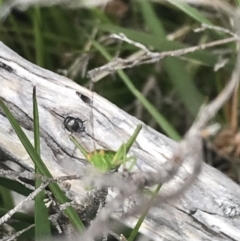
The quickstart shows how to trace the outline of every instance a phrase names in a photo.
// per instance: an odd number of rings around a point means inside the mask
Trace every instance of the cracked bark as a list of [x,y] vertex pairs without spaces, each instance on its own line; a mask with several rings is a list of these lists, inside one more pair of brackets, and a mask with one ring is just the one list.
[[[87,164],[82,155],[69,139],[69,132],[64,129],[64,117],[71,116],[85,121],[87,133],[92,134],[90,119],[91,113],[90,101],[92,97],[91,92],[68,79],[32,64],[19,56],[0,42],[0,96],[10,108],[29,138],[33,141],[32,118],[32,89],[36,84],[40,118],[41,136],[41,153],[42,157],[53,176],[68,174],[84,175],[84,168]],[[240,240],[240,187],[223,174],[208,165],[203,164],[203,169],[196,182],[180,199],[169,202],[158,207],[152,208],[140,231],[154,240],[190,240]],[[97,148],[103,147],[108,149],[117,150],[122,143],[126,141],[133,132],[136,126],[140,121],[129,115],[95,93],[93,102],[94,130],[94,136]],[[147,171],[157,171],[163,173],[167,163],[178,144],[147,126],[143,124],[143,129],[131,151],[137,158],[136,170]],[[0,151],[10,159],[32,170],[33,164],[5,116],[0,109]],[[164,194],[180,185],[187,176],[191,174],[191,166],[187,160],[174,180],[164,185],[160,192]],[[70,181],[72,186],[71,190],[81,199],[85,196],[86,192],[81,181]],[[78,137],[90,151],[94,149],[93,140],[87,135],[77,133]],[[121,220],[130,226],[134,225],[137,218]],[[116,218],[121,219],[118,215],[114,214]]]

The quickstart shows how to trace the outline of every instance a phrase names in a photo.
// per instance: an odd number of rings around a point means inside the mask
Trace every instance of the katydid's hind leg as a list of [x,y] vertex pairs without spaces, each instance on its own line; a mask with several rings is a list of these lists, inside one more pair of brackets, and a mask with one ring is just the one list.
[[[128,170],[129,171],[131,171],[134,166],[135,165],[137,160],[135,156],[133,156],[127,157],[126,149],[126,145],[123,145],[123,168]],[[126,163],[131,161],[132,159],[133,161],[130,166],[129,168],[126,168]]]
[[132,160],[132,162],[128,168],[129,173],[133,168],[135,165],[137,161],[137,160],[136,156],[131,156],[126,159],[127,162],[131,162]]
[[126,149],[126,144],[124,144],[123,147],[123,167],[125,170],[126,166],[126,160],[127,162],[126,154],[127,156]]
[[[125,162],[123,164],[123,170],[128,171],[126,172],[131,172],[131,171],[135,165],[137,160],[135,156],[131,156],[127,157]],[[132,161],[131,165],[130,163],[130,166],[127,167],[126,165],[127,161],[128,163],[131,162]]]

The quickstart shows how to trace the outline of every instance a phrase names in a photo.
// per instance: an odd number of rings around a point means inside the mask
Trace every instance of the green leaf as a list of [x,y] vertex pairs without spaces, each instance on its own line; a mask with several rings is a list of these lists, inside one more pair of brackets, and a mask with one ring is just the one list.
[[[49,219],[48,210],[45,205],[44,200],[46,197],[44,190],[43,189],[35,198],[35,239],[38,240],[51,236],[51,228]],[[39,156],[40,156],[40,143],[39,118],[37,101],[36,94],[36,87],[34,87],[33,90],[33,113],[34,133],[34,143],[35,149]],[[40,179],[36,179],[35,182],[35,187],[37,188],[41,186],[42,182]],[[41,171],[35,165],[35,173],[37,174],[41,174]]]

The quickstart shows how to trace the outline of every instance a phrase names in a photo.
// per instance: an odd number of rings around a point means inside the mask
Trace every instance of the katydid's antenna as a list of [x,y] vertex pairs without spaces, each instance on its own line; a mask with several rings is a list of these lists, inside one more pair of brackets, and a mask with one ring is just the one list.
[[94,99],[94,81],[92,80],[90,80],[90,90],[92,93],[92,98],[91,105],[90,120],[92,131],[93,147],[94,149],[92,150],[96,151],[95,139],[94,134],[94,121],[93,117],[94,119],[93,111],[94,103],[93,105]]

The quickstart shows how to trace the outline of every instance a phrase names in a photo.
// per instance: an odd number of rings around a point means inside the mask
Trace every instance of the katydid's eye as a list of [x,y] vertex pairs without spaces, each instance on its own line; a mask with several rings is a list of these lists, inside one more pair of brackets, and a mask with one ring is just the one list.
[[85,128],[84,123],[86,121],[81,120],[80,118],[76,118],[69,116],[67,116],[64,120],[64,125],[67,130],[71,132],[85,132]]

